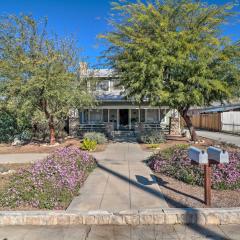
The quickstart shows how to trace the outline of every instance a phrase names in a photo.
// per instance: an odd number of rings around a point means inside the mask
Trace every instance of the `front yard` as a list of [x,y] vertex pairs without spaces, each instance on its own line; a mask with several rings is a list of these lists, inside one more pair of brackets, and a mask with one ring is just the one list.
[[[43,160],[39,160],[33,164],[11,164],[1,165],[2,172],[0,176],[1,180],[0,193],[0,209],[3,210],[11,210],[9,209],[20,210],[47,209],[66,209],[72,200],[74,196],[78,195],[79,190],[90,173],[96,166],[94,158],[87,153],[74,146],[67,147],[61,148],[58,149]],[[9,174],[8,170],[12,171]]]
[[[187,141],[183,140],[181,141],[177,140],[167,140],[166,143],[159,144],[158,149],[153,150],[153,154],[147,161],[148,166],[152,169],[160,187],[170,207],[205,207],[203,200],[204,195],[203,182],[204,182],[203,167],[196,165],[192,165],[191,161],[188,157],[188,149],[190,145]],[[199,148],[205,149],[210,146],[215,146],[227,150],[229,153],[230,160],[229,164],[223,165],[221,164],[212,166],[212,184],[213,192],[212,207],[240,207],[240,149],[234,146],[202,138],[195,146]],[[145,145],[144,148],[149,147]]]

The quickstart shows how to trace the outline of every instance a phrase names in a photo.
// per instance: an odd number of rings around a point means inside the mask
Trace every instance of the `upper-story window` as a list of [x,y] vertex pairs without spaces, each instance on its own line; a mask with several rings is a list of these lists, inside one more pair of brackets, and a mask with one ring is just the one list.
[[115,79],[111,79],[107,80],[104,80],[97,82],[96,89],[98,91],[110,91],[123,90],[123,87],[121,86],[119,86],[119,80]]
[[115,90],[123,90],[123,87],[121,86],[119,86],[119,80],[118,79],[114,79],[113,81],[112,79],[112,89]]
[[96,89],[98,91],[109,91],[109,80],[103,80],[101,82],[100,80],[97,84]]

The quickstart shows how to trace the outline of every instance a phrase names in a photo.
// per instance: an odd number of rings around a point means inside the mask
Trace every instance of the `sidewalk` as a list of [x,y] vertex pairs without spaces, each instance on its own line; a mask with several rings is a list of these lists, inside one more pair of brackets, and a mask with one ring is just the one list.
[[0,239],[37,240],[83,240],[81,239],[90,240],[113,240],[111,239],[120,240],[168,240],[166,239],[173,240],[205,239],[207,240],[212,239],[225,240],[229,239],[236,240],[240,239],[240,225],[226,225],[212,226],[210,225],[203,228],[201,226],[187,225],[160,225],[130,226],[83,226],[61,226],[55,227],[43,226],[39,227],[35,226],[18,226],[0,227]]
[[129,142],[123,142],[110,144],[104,152],[96,153],[94,155],[98,161],[98,168],[92,173],[90,175],[80,191],[80,195],[74,199],[68,208],[67,211],[76,210],[86,211],[93,210],[104,210],[112,212],[118,212],[122,210],[168,207],[168,206],[164,198],[156,181],[151,176],[151,171],[142,161],[148,157],[150,153],[143,151],[137,143]]
[[34,162],[38,160],[40,160],[44,158],[49,154],[46,153],[21,153],[17,154],[0,154],[0,164],[4,164],[11,163],[11,164],[16,163],[29,163]]
[[227,133],[218,132],[214,132],[202,130],[201,131],[197,131],[197,135],[214,140],[221,141],[219,142],[224,142],[229,144],[233,144],[239,147],[240,147],[240,136],[236,135],[227,134]]

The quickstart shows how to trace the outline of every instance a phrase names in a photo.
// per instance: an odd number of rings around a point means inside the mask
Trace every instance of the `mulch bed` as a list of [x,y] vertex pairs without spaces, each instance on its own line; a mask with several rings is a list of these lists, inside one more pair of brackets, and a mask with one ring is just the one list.
[[[0,154],[5,154],[24,153],[51,153],[55,151],[57,149],[62,147],[66,147],[73,146],[80,147],[80,140],[78,139],[69,139],[63,142],[63,143],[52,146],[46,144],[32,143],[21,146],[13,146],[10,144],[0,144]],[[108,144],[105,144],[101,145],[97,145],[97,149],[95,151],[97,152],[104,151],[107,145]]]
[[[156,177],[161,190],[164,195],[167,202],[170,208],[186,208],[190,207],[195,208],[205,208],[204,199],[204,187],[190,185],[159,173],[153,173]],[[231,207],[240,207],[240,189],[238,190],[212,190],[212,207],[218,208]]]

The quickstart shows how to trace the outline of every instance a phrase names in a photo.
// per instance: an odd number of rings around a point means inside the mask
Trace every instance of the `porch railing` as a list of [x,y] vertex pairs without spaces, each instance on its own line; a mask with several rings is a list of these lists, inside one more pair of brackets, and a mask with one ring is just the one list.
[[[90,123],[88,124],[80,124],[79,129],[80,132],[90,132],[94,131],[103,132],[109,132],[114,131],[114,127],[113,123]],[[139,124],[135,123],[137,124],[132,124],[132,130],[138,131],[150,129],[148,130],[154,130],[169,131],[169,125],[164,124],[160,123],[143,123]],[[127,124],[125,127],[124,125],[124,130],[128,130],[129,128],[129,126]],[[123,130],[123,128],[119,126],[120,127],[119,130]]]
[[167,131],[165,132],[169,131],[169,125],[160,123],[142,123],[140,124],[136,124],[134,128],[136,130],[134,131],[139,131],[140,129],[143,130],[154,130]]
[[98,131],[102,130],[100,131],[105,131],[106,127],[106,125],[105,124],[97,123],[94,123],[90,124],[80,124],[79,130],[82,131],[80,130],[85,131],[95,131],[100,130]]

